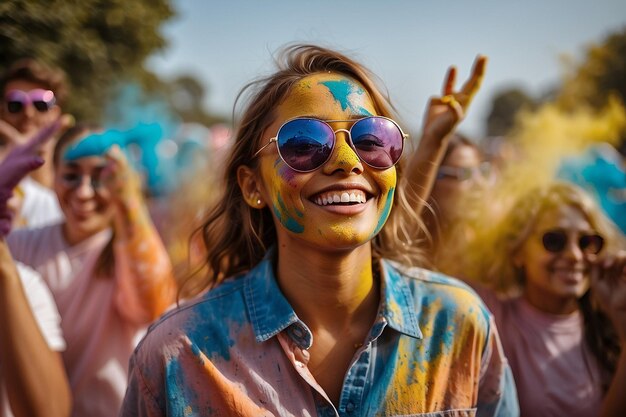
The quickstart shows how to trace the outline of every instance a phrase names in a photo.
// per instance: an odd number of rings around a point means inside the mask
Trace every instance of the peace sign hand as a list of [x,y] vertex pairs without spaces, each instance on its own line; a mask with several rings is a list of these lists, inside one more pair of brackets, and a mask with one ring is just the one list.
[[[31,171],[37,169],[45,162],[40,155],[40,148],[57,133],[62,130],[67,128],[72,124],[73,120],[68,114],[60,117],[54,122],[40,130],[33,138],[14,147],[0,164],[0,192],[11,191],[20,181],[25,176]],[[11,126],[5,123],[0,123],[0,134],[15,138],[19,133]],[[21,137],[15,142],[24,142]]]
[[482,55],[478,55],[475,60],[470,77],[458,92],[454,90],[457,74],[457,70],[455,66],[450,66],[446,75],[441,97],[432,97],[429,102],[424,122],[424,136],[430,136],[441,140],[450,134],[465,116],[473,98],[480,88],[484,77],[487,61],[487,57]]
[[[31,139],[14,147],[0,164],[0,238],[9,233],[11,226],[13,214],[8,210],[7,203],[12,194],[13,190],[28,173],[40,167],[45,162],[40,155],[40,148],[59,131],[68,127],[72,124],[73,120],[72,116],[64,115],[48,126],[42,129]],[[6,123],[0,123],[0,134],[12,138],[14,142],[19,143],[24,141],[22,136],[11,126]]]

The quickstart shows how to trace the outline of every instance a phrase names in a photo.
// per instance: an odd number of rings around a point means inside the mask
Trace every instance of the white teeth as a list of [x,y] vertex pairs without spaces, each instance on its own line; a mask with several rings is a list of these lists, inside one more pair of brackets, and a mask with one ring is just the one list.
[[346,192],[330,192],[323,195],[320,195],[315,198],[315,203],[323,206],[332,204],[343,203],[365,203],[367,199],[365,193],[357,190],[358,191]]

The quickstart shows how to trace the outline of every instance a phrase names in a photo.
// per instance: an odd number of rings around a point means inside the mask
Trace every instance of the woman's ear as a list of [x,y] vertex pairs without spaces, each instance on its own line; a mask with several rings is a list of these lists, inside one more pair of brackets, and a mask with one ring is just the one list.
[[257,172],[256,172],[246,165],[240,165],[237,170],[237,177],[238,183],[245,201],[250,207],[260,209],[265,207],[265,202],[262,196],[260,178]]

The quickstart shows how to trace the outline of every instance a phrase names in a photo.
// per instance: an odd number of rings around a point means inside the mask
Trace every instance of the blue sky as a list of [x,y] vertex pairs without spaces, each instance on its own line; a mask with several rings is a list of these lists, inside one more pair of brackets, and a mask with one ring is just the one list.
[[207,86],[207,109],[229,117],[236,95],[244,84],[272,70],[272,53],[288,42],[318,43],[346,52],[364,64],[381,78],[400,114],[400,120],[410,133],[418,133],[428,97],[439,93],[446,70],[451,63],[459,68],[459,82],[466,79],[476,54],[483,53],[490,59],[484,84],[460,130],[477,139],[481,137],[493,95],[505,88],[517,86],[538,97],[559,81],[564,72],[563,55],[579,59],[588,45],[601,42],[608,34],[626,27],[626,0],[518,0],[474,0],[456,1],[434,0],[359,1],[335,0],[302,1],[290,0],[232,0],[226,1],[174,0],[179,15],[164,26],[164,34],[169,40],[169,48],[149,60],[149,67],[166,78],[185,73],[193,74]]

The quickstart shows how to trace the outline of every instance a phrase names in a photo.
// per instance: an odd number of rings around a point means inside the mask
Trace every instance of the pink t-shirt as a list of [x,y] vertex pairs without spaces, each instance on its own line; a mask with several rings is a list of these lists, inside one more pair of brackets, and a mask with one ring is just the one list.
[[[73,394],[73,416],[107,417],[116,415],[124,395],[127,382],[128,360],[138,340],[143,334],[151,316],[147,309],[150,299],[172,297],[168,287],[162,284],[171,278],[169,261],[163,247],[149,247],[150,236],[146,236],[145,251],[153,255],[160,255],[159,250],[164,252],[159,258],[160,262],[143,263],[136,259],[131,259],[128,248],[123,245],[115,244],[115,276],[104,276],[95,274],[94,269],[97,259],[111,237],[111,230],[105,230],[72,247],[65,241],[60,223],[42,228],[16,230],[9,235],[8,242],[14,258],[30,266],[40,273],[52,292],[62,319],[62,329],[67,345],[63,357]],[[159,292],[159,286],[167,289]]]
[[599,365],[584,340],[584,326],[582,314],[578,311],[568,315],[553,315],[542,312],[530,305],[523,297],[499,298],[493,292],[483,288],[476,288],[479,293],[495,317],[505,354],[512,369],[518,393],[521,416],[532,417],[554,417],[558,416],[579,417],[590,417],[598,415],[603,397],[602,387],[602,375]]

